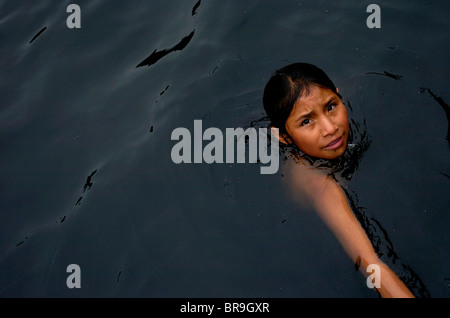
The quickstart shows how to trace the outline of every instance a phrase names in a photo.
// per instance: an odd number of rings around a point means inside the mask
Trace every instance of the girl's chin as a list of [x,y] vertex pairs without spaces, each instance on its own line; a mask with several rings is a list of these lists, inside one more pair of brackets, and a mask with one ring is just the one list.
[[330,155],[328,159],[330,160],[337,159],[342,156],[345,152],[347,147],[345,143],[345,146],[342,147],[338,149],[336,149],[335,153]]
[[319,153],[315,154],[309,154],[305,152],[305,154],[310,155],[308,156],[315,157],[321,159],[332,160],[337,159],[342,156],[345,152],[347,148],[347,146],[345,142],[344,145],[341,147],[337,149],[333,150],[323,150]]

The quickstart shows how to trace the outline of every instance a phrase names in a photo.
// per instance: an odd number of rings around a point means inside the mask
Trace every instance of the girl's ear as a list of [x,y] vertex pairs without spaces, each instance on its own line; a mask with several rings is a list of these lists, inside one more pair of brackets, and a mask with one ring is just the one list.
[[339,93],[339,88],[336,87],[336,92]]
[[287,145],[289,143],[286,139],[288,138],[286,138],[280,134],[279,129],[275,127],[271,127],[271,131],[272,135],[276,137],[280,142]]

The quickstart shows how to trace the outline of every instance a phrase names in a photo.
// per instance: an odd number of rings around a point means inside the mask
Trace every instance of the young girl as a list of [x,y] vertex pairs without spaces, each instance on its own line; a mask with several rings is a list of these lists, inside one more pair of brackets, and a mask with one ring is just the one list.
[[[341,99],[338,89],[322,70],[313,65],[305,63],[295,63],[278,70],[270,79],[265,87],[263,101],[265,110],[271,122],[272,128],[272,134],[276,136],[282,144],[293,146],[312,159],[324,159],[332,161],[342,157],[347,149],[350,131],[347,110]],[[299,163],[285,167],[290,171],[285,171],[290,189],[295,200],[302,204],[311,204],[339,241],[347,253],[366,277],[372,273],[372,264],[380,266],[379,287],[375,284],[375,288],[382,297],[391,297],[414,298],[413,294],[399,278],[377,255],[367,235],[351,209],[343,190],[334,178],[320,170],[313,168],[300,159]]]

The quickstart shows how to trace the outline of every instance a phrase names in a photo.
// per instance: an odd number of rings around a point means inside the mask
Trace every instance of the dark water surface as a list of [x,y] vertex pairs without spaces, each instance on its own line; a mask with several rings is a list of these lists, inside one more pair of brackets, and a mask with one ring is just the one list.
[[[449,205],[450,175],[448,130],[449,38],[449,1],[380,1],[382,28],[370,30],[366,25],[368,1],[111,1],[76,1],[81,9],[81,29],[69,29],[66,24],[68,1],[9,1],[0,2],[0,297],[378,297],[367,285],[339,244],[315,213],[294,205],[283,192],[281,173],[261,176],[258,164],[174,164],[171,159],[171,131],[180,126],[192,131],[194,119],[202,119],[204,127],[244,127],[263,118],[262,90],[273,71],[287,64],[301,61],[316,64],[328,73],[352,107],[352,117],[359,122],[365,121],[371,144],[346,188],[367,217],[381,225],[398,258],[397,263],[406,264],[423,284],[421,296],[450,297],[450,266]],[[69,289],[66,284],[68,264],[78,264],[81,269],[81,289]]]

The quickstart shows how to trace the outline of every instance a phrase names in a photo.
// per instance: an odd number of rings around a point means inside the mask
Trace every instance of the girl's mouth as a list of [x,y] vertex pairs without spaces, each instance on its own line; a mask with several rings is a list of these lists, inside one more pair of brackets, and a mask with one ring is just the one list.
[[335,140],[329,144],[325,147],[322,149],[333,150],[339,148],[341,146],[343,142],[343,136],[341,136],[341,137]]

